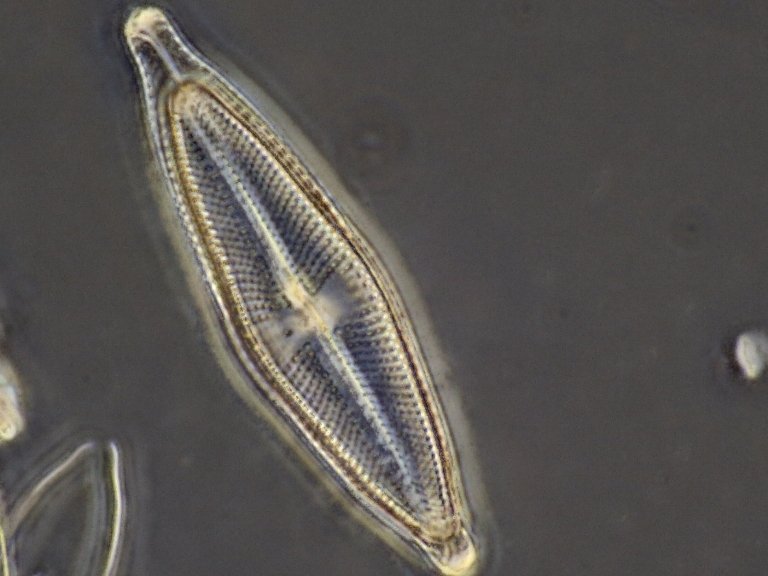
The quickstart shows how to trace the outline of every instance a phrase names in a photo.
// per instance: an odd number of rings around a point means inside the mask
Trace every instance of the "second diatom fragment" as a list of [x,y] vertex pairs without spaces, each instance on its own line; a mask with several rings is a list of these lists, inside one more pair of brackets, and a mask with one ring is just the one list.
[[[124,549],[127,525],[125,475],[121,450],[116,442],[110,441],[103,445],[94,441],[87,441],[68,453],[37,478],[28,478],[30,485],[18,497],[13,498],[9,507],[0,509],[0,576],[18,576],[26,574],[44,574],[35,568],[40,564],[46,565],[45,574],[71,574],[79,576],[116,576],[124,573]],[[59,515],[66,509],[85,513],[83,520],[73,517],[64,523]],[[81,503],[82,490],[89,496]],[[48,551],[52,555],[47,561],[42,559]],[[51,532],[50,526],[66,527]],[[67,550],[70,554],[56,555],[62,549]],[[48,564],[54,557],[56,566]],[[68,508],[68,503],[77,505]],[[79,534],[79,539],[71,540]]]
[[25,429],[25,422],[20,399],[20,379],[15,369],[8,358],[0,352],[0,444],[14,440]]
[[291,146],[285,135],[235,86],[196,52],[161,10],[141,7],[131,14],[123,31],[140,83],[144,119],[152,150],[179,217],[173,226],[182,229],[216,319],[214,330],[220,334],[237,369],[237,388],[250,404],[262,400],[319,468],[388,540],[404,543],[421,554],[440,574],[472,574],[479,561],[471,518],[451,435],[413,327],[392,279],[369,244],[337,206],[335,199]]

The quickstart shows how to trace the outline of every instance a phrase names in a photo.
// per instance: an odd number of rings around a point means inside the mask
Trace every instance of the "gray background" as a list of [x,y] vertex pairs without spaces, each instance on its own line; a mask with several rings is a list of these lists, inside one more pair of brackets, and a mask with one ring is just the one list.
[[[178,0],[167,4],[190,37],[215,59],[217,50],[266,90],[291,114],[399,248],[430,309],[469,420],[492,517],[489,574],[499,575],[758,575],[768,567],[768,382],[749,388],[731,378],[720,349],[739,329],[768,321],[768,267],[764,259],[768,210],[768,7],[758,0],[548,0],[335,2]],[[413,572],[339,510],[234,396],[209,349],[150,192],[133,76],[117,35],[126,4],[92,0],[3,1],[0,7],[0,278],[11,353],[26,381],[30,429],[22,442],[0,453],[4,483],[16,486],[48,447],[79,435],[115,436],[128,447],[132,504],[132,573],[155,576],[239,574],[387,575]]]

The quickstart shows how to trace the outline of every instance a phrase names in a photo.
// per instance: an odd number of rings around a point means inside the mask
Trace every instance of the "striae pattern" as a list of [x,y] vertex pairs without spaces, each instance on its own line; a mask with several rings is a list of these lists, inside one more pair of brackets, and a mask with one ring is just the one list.
[[336,203],[270,122],[231,84],[200,57],[159,9],[144,8],[134,11],[125,27],[126,40],[140,81],[147,132],[174,203],[232,355],[248,379],[244,394],[260,396],[345,494],[382,528],[421,552],[443,574],[469,574],[476,568],[477,557],[455,453],[427,367],[393,282],[363,237],[337,208]]

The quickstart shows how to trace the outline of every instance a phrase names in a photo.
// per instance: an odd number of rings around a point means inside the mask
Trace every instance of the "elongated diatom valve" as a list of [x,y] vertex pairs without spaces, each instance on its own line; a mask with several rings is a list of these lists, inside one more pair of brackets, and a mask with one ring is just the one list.
[[238,371],[233,381],[249,403],[259,398],[327,475],[384,536],[394,537],[421,553],[440,574],[471,574],[477,569],[478,555],[455,451],[429,372],[400,296],[378,256],[337,205],[336,200],[296,150],[283,128],[198,54],[163,12],[155,8],[134,9],[124,27],[125,38],[139,79],[146,127],[152,148],[179,218],[175,226],[183,230],[217,321],[216,326]]

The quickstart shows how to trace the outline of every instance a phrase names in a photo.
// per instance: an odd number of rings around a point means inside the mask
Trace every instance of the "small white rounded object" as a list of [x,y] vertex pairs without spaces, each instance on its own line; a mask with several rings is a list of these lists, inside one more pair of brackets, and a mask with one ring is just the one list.
[[768,336],[765,332],[759,331],[748,331],[739,335],[735,341],[734,352],[734,357],[742,376],[746,379],[752,381],[759,379],[763,374],[768,363]]

